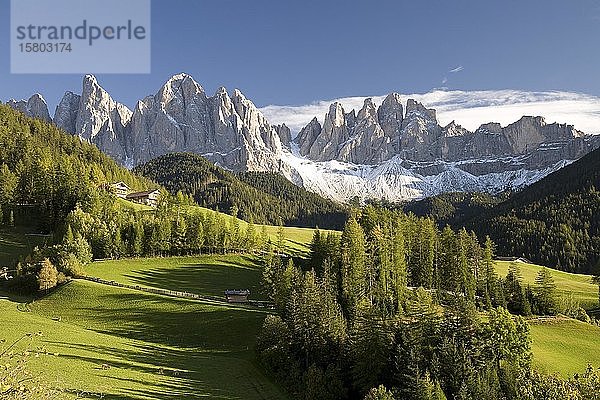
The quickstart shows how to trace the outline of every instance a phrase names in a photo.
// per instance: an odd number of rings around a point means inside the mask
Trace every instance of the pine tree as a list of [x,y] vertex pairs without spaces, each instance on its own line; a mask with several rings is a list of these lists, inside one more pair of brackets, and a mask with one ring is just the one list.
[[483,276],[482,287],[486,308],[489,309],[493,306],[501,305],[498,283],[498,279],[495,271],[495,267],[493,259],[494,253],[494,245],[489,236],[487,236],[484,244],[482,265],[483,271]]
[[392,247],[392,270],[391,277],[393,284],[395,306],[396,312],[402,312],[406,298],[407,282],[407,276],[406,253],[404,235],[402,229],[402,220],[399,218],[394,229]]
[[232,247],[235,249],[242,249],[242,238],[240,224],[240,220],[238,219],[238,215],[239,211],[237,206],[235,204],[231,209],[230,213],[232,217],[231,240]]
[[256,235],[256,229],[252,217],[248,223],[245,236],[245,248],[249,251],[257,250],[256,249],[257,238]]
[[281,254],[284,252],[285,236],[285,231],[283,226],[283,222],[280,220],[278,225],[277,236],[277,252]]
[[144,236],[144,232],[142,224],[137,220],[133,225],[133,235],[131,247],[131,251],[132,255],[137,257],[142,255],[143,250]]
[[365,297],[366,282],[365,259],[366,259],[365,244],[365,239],[363,231],[356,219],[351,218],[346,225],[342,234],[341,243],[341,248],[342,290],[345,302],[346,310],[349,315],[353,315],[357,305]]
[[537,312],[541,314],[553,315],[557,313],[558,301],[556,291],[556,285],[550,271],[545,267],[539,271],[535,281],[535,300]]

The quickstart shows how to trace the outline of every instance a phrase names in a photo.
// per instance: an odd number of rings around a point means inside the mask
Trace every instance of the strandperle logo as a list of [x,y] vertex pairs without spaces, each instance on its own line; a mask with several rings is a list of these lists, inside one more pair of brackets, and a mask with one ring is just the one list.
[[11,73],[150,73],[150,0],[11,0]]
[[73,39],[86,40],[90,46],[96,41],[101,39],[110,40],[142,40],[146,39],[146,28],[140,25],[134,26],[132,20],[128,20],[126,25],[118,26],[109,26],[101,27],[89,24],[87,20],[83,20],[82,24],[74,28],[70,26],[37,26],[31,24],[27,26],[17,26],[17,39],[22,41],[25,40],[35,41],[39,40],[43,41],[72,41]]

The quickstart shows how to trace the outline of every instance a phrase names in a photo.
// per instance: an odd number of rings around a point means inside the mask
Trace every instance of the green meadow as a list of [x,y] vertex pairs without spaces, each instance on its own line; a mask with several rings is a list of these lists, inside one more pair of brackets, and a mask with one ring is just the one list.
[[[5,322],[0,333],[9,343],[26,333],[42,331],[42,336],[33,340],[31,350],[41,346],[45,349],[40,357],[31,359],[31,369],[44,375],[44,379],[70,391],[92,391],[108,398],[129,399],[211,398],[218,399],[286,399],[285,394],[261,370],[254,360],[254,342],[265,316],[266,311],[232,306],[222,302],[209,302],[177,299],[83,281],[74,281],[59,288],[49,295],[30,304],[7,298],[0,301],[0,309]],[[230,266],[222,264],[223,276],[227,276]]]
[[563,318],[540,320],[530,320],[532,343],[532,348],[534,356],[534,365],[542,371],[553,373],[558,372],[564,377],[583,372],[589,363],[596,368],[600,367],[600,327],[571,319]]
[[[221,301],[199,301],[173,298],[85,281],[76,280],[35,301],[7,295],[0,298],[1,337],[11,343],[27,333],[42,332],[41,336],[19,342],[17,348],[34,350],[29,367],[50,382],[68,390],[72,397],[81,392],[110,399],[169,399],[173,398],[200,399],[286,399],[288,395],[255,363],[254,344],[267,310],[233,306]],[[261,269],[260,257],[245,255],[206,255],[189,257],[150,258],[98,261],[86,267],[87,275],[131,285],[191,292],[202,295],[222,297],[225,289],[250,289],[252,299],[265,299],[260,290]],[[564,376],[583,371],[588,362],[600,367],[600,328],[565,318],[530,321],[535,366],[545,371],[559,373]],[[561,294],[572,293],[584,305],[592,307],[597,303],[597,287],[590,282],[592,277],[551,271]],[[288,248],[304,253],[312,237],[312,229],[284,228]],[[8,258],[22,253],[35,243],[24,235],[11,235],[5,243]],[[523,278],[526,283],[534,283],[539,266],[520,263]],[[497,273],[505,276],[509,262],[497,262]],[[277,238],[277,227],[269,227],[267,231],[272,238]]]
[[[586,309],[593,309],[598,307],[598,285],[592,283],[592,276],[580,274],[576,274],[550,269],[551,274],[557,286],[557,289],[560,296],[571,296],[580,303],[581,306]],[[543,267],[538,265],[519,262],[518,264],[520,268],[524,284],[534,285],[535,279],[538,273]],[[496,271],[500,277],[504,278],[506,276],[510,263],[507,261],[496,261]]]

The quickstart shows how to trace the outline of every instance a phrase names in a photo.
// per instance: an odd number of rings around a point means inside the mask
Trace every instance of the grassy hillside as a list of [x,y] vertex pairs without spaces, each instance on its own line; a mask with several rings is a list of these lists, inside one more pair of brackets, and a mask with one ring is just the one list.
[[215,296],[223,296],[223,291],[227,289],[250,289],[252,299],[263,299],[260,290],[261,268],[256,258],[243,255],[207,255],[196,257],[144,258],[132,260],[112,260],[95,262],[86,267],[86,273],[92,276],[121,283],[173,290],[186,291],[197,294]]
[[[42,343],[53,355],[34,359],[31,366],[37,371],[45,371],[45,377],[67,388],[91,390],[108,394],[107,398],[132,399],[208,398],[221,399],[282,399],[287,397],[261,371],[254,361],[254,342],[266,313],[262,311],[233,307],[226,304],[176,299],[76,280],[28,307],[30,312],[18,311],[16,301],[0,300],[0,310],[9,322],[0,326],[0,337],[12,340],[27,332],[43,331]],[[221,259],[200,258],[196,260],[182,258],[142,260],[94,264],[91,270],[100,275],[105,272],[116,279],[134,282],[140,279],[155,287],[180,288],[184,286],[202,293],[215,294],[216,288],[232,285],[255,285],[260,276],[251,260],[234,256]],[[109,364],[111,369],[101,369],[102,364]],[[170,272],[166,280],[164,272]],[[60,317],[60,322],[51,319]]]
[[575,373],[580,373],[584,371],[587,364],[591,363],[594,367],[600,367],[600,327],[569,319],[551,319],[543,321],[530,320],[532,343],[532,348],[534,356],[534,365],[541,370],[548,372],[557,372],[566,377]]
[[[598,286],[592,283],[592,277],[588,275],[575,274],[556,270],[550,270],[553,278],[557,286],[558,291],[561,296],[565,296],[572,295],[574,299],[580,302],[581,306],[587,309],[598,308]],[[533,285],[538,272],[544,267],[538,265],[523,263],[519,263],[524,283]],[[496,272],[502,277],[506,276],[510,262],[506,261],[496,261]]]

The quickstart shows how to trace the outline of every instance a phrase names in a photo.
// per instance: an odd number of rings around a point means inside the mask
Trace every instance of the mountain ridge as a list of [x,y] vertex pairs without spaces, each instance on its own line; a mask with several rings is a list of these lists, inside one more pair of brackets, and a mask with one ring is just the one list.
[[[237,89],[229,94],[225,88],[219,88],[212,97],[189,75],[182,73],[173,76],[156,93],[140,100],[132,110],[112,99],[91,74],[84,77],[81,96],[67,91],[55,111],[54,121],[59,127],[92,143],[122,164],[130,168],[161,155],[176,152],[191,152],[202,155],[218,165],[233,171],[260,171],[280,173],[293,182],[326,197],[344,202],[353,198],[397,201],[425,197],[449,191],[484,191],[492,193],[523,187],[575,160],[600,145],[600,137],[587,135],[568,124],[546,124],[542,117],[522,117],[519,121],[504,127],[496,123],[483,124],[472,133],[454,122],[442,127],[438,122],[435,111],[412,99],[403,102],[399,93],[388,94],[379,107],[368,97],[360,110],[346,112],[341,103],[332,103],[322,125],[316,117],[293,139],[287,124],[271,125],[258,108]],[[43,97],[32,98],[28,101],[9,102],[11,106],[31,116],[46,119]]]

